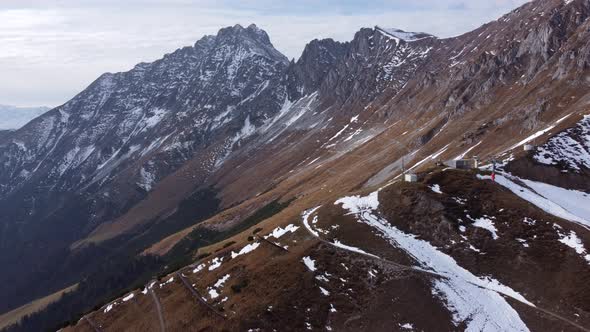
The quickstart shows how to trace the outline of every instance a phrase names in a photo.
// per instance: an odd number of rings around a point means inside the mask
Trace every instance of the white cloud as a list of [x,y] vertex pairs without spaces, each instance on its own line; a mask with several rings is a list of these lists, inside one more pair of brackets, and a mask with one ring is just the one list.
[[350,40],[359,28],[379,25],[432,33],[442,37],[453,36],[470,30],[525,2],[521,0],[471,1],[445,1],[423,0],[417,5],[407,5],[405,1],[370,0],[361,2],[350,0],[341,1],[329,0],[320,3],[310,0],[292,2],[267,0],[233,1],[143,0],[116,1],[112,0],[52,1],[50,7],[47,1],[33,0],[28,1],[2,0],[0,7],[0,102],[21,105],[45,104],[55,106],[68,100],[102,73],[128,70],[140,61],[152,61],[182,46],[191,45],[205,34],[215,34],[219,28],[239,23],[243,25],[255,23],[268,32],[275,46],[289,57],[298,57],[307,42],[315,38],[332,38],[343,41]]

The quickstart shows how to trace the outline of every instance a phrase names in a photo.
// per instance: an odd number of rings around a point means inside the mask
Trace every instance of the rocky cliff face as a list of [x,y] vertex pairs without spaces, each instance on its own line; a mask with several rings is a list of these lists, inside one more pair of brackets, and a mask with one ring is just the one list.
[[344,56],[349,50],[349,43],[343,43],[337,42],[331,39],[326,39],[322,40],[313,40],[306,46],[301,56],[296,63],[293,61],[288,69],[286,78],[291,98],[294,100],[317,91],[327,75]]
[[[155,159],[167,159],[167,155],[180,155],[198,150],[201,145],[210,144],[221,131],[226,136],[239,133],[240,129],[260,125],[280,109],[285,93],[279,83],[287,63],[287,59],[273,48],[266,33],[252,25],[247,28],[237,26],[221,30],[217,36],[206,36],[192,47],[180,49],[153,63],[138,65],[129,72],[103,75],[71,101],[55,109],[3,141],[2,196],[6,197],[23,185],[37,181],[39,185],[70,191],[94,185],[101,186],[113,179],[120,170],[141,159],[148,162],[150,154],[159,152],[163,154]],[[161,174],[153,174],[155,181],[171,170],[162,170]]]
[[[289,60],[274,49],[266,33],[253,25],[246,28],[237,25],[220,30],[217,36],[206,36],[191,47],[182,48],[153,63],[141,63],[128,72],[103,75],[72,100],[36,119],[23,128],[3,137],[0,143],[0,198],[2,231],[0,247],[5,249],[22,246],[23,238],[37,238],[27,250],[31,255],[45,246],[51,252],[93,229],[97,224],[115,217],[148,193],[158,181],[195,156],[199,158],[198,176],[203,177],[217,168],[234,147],[243,141],[268,119],[278,112],[287,96],[281,81]],[[17,249],[2,253],[3,263],[13,262]],[[53,232],[47,232],[48,223],[65,223]]]

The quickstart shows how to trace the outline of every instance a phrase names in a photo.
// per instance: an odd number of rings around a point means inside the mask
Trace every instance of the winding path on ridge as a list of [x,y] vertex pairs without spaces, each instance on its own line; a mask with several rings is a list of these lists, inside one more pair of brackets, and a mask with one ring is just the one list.
[[199,303],[204,306],[209,310],[213,312],[216,315],[224,319],[228,319],[225,315],[221,313],[210,304],[204,300],[200,293],[195,289],[181,272],[177,272],[176,275],[184,286],[197,301],[197,303]]
[[102,331],[98,326],[90,317],[86,316],[83,316],[84,319],[95,332],[102,332]]
[[[435,272],[426,270],[416,266],[410,266],[391,261],[370,253],[348,249],[346,247],[321,238],[318,232],[314,231],[308,220],[309,216],[315,213],[319,206],[302,215],[301,222],[308,233],[310,234],[322,243],[341,250],[364,256],[391,266],[393,266],[400,270],[414,271],[436,277],[448,279],[448,277],[442,274]],[[507,294],[501,293],[496,290],[479,285],[465,279],[464,281],[475,286],[495,292],[504,297],[508,297],[540,312],[543,313],[585,332],[590,332],[590,329],[580,325],[577,323],[569,319],[551,311],[538,306],[520,300]]]
[[160,326],[160,330],[161,332],[165,332],[166,330],[164,318],[160,301],[159,300],[153,289],[154,288],[149,288],[149,291],[155,305],[159,320]]

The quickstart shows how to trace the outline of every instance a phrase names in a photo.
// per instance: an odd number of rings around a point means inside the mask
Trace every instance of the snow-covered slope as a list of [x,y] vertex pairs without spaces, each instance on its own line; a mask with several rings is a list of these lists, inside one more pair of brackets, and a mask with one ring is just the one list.
[[398,229],[388,221],[378,217],[376,212],[379,206],[378,191],[363,197],[359,196],[344,197],[334,202],[356,217],[358,221],[366,224],[375,229],[393,246],[400,248],[417,261],[420,267],[442,277],[435,281],[433,287],[433,294],[439,295],[453,314],[454,325],[466,324],[466,331],[529,331],[517,313],[503,297],[507,297],[531,306],[535,306],[520,294],[490,277],[477,277],[462,267],[451,257],[443,253],[426,241],[418,239],[411,234],[406,234]]
[[[590,230],[590,210],[588,204],[590,201],[590,195],[581,191],[562,188],[548,184],[519,178],[508,174],[496,175],[496,182],[510,190],[516,195],[552,215],[578,223]],[[480,176],[481,179],[490,179],[490,176]],[[519,185],[516,181],[523,183],[525,185]]]
[[562,132],[551,138],[544,144],[538,147],[536,152],[533,157],[538,162],[542,164],[554,166],[559,166],[564,169],[575,172],[579,172],[582,170],[590,170],[590,115],[587,115],[573,127]]
[[376,25],[376,29],[388,35],[389,36],[398,40],[402,40],[406,42],[411,42],[427,38],[437,38],[432,35],[426,33],[418,32],[407,32],[400,29],[394,28],[384,28]]

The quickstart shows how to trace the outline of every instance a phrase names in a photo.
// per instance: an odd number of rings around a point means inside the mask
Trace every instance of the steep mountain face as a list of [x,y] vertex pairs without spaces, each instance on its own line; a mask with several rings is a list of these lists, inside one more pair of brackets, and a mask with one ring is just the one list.
[[[205,37],[192,47],[183,48],[151,64],[139,64],[129,72],[103,75],[87,89],[66,104],[53,110],[3,142],[3,180],[2,196],[6,197],[35,178],[41,178],[40,184],[71,190],[95,185],[99,187],[112,180],[113,171],[144,157],[148,162],[150,154],[166,142],[170,154],[184,154],[213,141],[217,133],[229,126],[244,128],[243,135],[247,134],[249,126],[259,125],[279,109],[285,94],[277,84],[288,61],[272,47],[266,33],[253,26],[246,28],[236,27],[222,29],[216,37]],[[256,105],[267,97],[263,106]],[[63,174],[76,172],[67,177]],[[152,174],[157,179],[162,175]],[[243,137],[236,137],[236,142]]]
[[590,149],[587,145],[590,140],[590,117],[585,117],[576,126],[561,133],[553,137],[545,144],[539,147],[533,158],[538,162],[547,165],[559,165],[566,170],[576,172],[586,171],[590,170]]
[[[68,257],[59,270],[75,273],[39,286],[39,291],[79,281],[77,254],[84,253],[100,265],[101,257],[94,250],[133,244],[124,254],[163,259],[186,252],[196,263],[110,303],[69,328],[83,330],[94,324],[117,330],[156,326],[163,315],[169,328],[214,328],[270,330],[274,328],[360,330],[420,329],[425,330],[559,330],[589,326],[588,289],[578,281],[590,276],[588,260],[590,214],[583,206],[587,196],[587,116],[590,52],[590,1],[537,0],[464,35],[449,39],[379,27],[359,30],[351,41],[312,40],[298,60],[290,62],[273,48],[266,33],[253,26],[228,28],[150,64],[140,64],[128,73],[105,74],[73,100],[11,134],[0,136],[1,165],[2,248],[19,248],[19,255],[39,255],[39,248],[60,249],[46,265],[32,266],[25,264],[3,277],[9,282],[32,270],[31,277],[1,290],[5,295],[30,286],[31,282],[56,272],[47,266]],[[475,156],[485,163],[481,170],[468,172],[433,169],[435,161]],[[418,184],[397,183],[403,167],[422,176]],[[487,181],[491,159],[500,161],[497,184]],[[433,313],[431,320],[414,310],[416,298]],[[531,154],[523,152],[522,145],[548,141]],[[211,210],[187,213],[186,206],[211,206]],[[3,257],[3,264],[15,264],[18,256]],[[132,314],[139,307],[150,315]]]
[[[365,99],[374,98],[395,71],[397,89],[417,70],[417,62],[424,59],[422,46],[416,48],[377,29],[365,29],[358,33],[350,44],[326,40],[311,42],[297,63],[291,63],[273,48],[266,33],[253,25],[246,28],[237,26],[220,30],[217,36],[206,36],[193,46],[180,49],[151,64],[139,64],[129,72],[103,75],[71,101],[38,118],[20,130],[2,139],[2,175],[0,192],[2,213],[2,248],[13,248],[2,253],[2,263],[9,264],[26,261],[5,275],[6,285],[2,292],[9,301],[3,303],[6,309],[30,297],[41,295],[45,290],[62,288],[92,270],[94,264],[80,263],[78,257],[102,255],[113,249],[83,249],[89,244],[120,238],[112,248],[120,246],[131,238],[142,247],[170,232],[190,224],[195,218],[215,212],[216,206],[211,206],[173,226],[168,219],[188,197],[216,184],[219,191],[231,185],[225,193],[241,187],[241,191],[223,201],[221,208],[234,204],[265,190],[274,183],[277,175],[286,174],[287,170],[266,169],[270,174],[253,186],[243,186],[243,182],[261,177],[242,177],[234,171],[237,164],[225,161],[247,159],[255,169],[267,158],[266,149],[275,145],[279,151],[298,133],[313,136],[335,135],[340,129],[329,124],[349,121],[349,117],[331,104],[342,104],[362,94],[368,94]],[[369,78],[360,85],[353,82],[369,68],[381,78],[379,82]],[[293,167],[304,159],[294,155],[288,162]],[[313,147],[309,146],[297,152],[302,156]],[[315,128],[319,122],[325,122],[324,128]],[[74,256],[63,264],[64,257]],[[329,112],[316,111],[330,108]],[[389,60],[390,66],[382,67]]]
[[0,246],[3,250],[2,263],[12,263],[23,258],[18,248],[34,238],[23,254],[34,255],[45,247],[50,254],[63,249],[100,223],[115,217],[151,190],[155,183],[197,154],[199,164],[194,176],[202,178],[217,168],[229,152],[249,136],[255,126],[259,126],[279,110],[286,97],[285,88],[279,83],[288,64],[287,59],[273,48],[266,33],[253,25],[245,29],[239,25],[221,30],[217,36],[206,36],[193,46],[180,49],[153,63],[138,65],[129,72],[103,75],[72,100],[36,119],[23,128],[3,138],[0,144],[0,199],[2,232]]
[[[345,75],[340,76],[333,73],[327,79],[322,91],[324,92],[334,89],[345,105],[352,104],[352,99],[359,103],[367,103],[371,101],[387,89],[396,93],[400,90],[409,79],[413,77],[417,70],[424,63],[437,40],[434,36],[408,33],[396,34],[378,27],[374,29],[361,29],[357,34],[351,45],[351,50],[347,57],[339,66],[336,71]],[[410,37],[415,35],[423,37],[418,38]]]
[[325,39],[323,40],[313,40],[306,46],[301,56],[296,63],[292,61],[287,72],[286,79],[291,99],[294,100],[313,93],[317,91],[326,76],[345,55],[349,50],[349,43],[343,43],[337,42],[331,39]]

